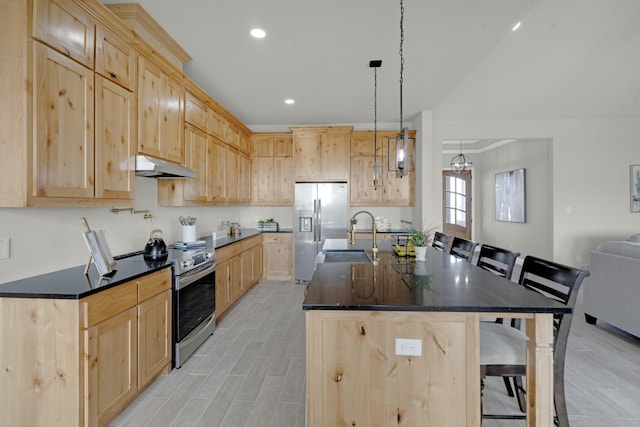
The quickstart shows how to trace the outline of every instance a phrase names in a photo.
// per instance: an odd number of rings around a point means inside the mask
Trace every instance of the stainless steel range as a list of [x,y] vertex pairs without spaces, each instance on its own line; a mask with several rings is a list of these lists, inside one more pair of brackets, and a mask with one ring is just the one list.
[[174,314],[173,327],[174,355],[173,360],[176,368],[180,368],[185,361],[205,342],[208,337],[214,333],[215,323],[215,280],[216,258],[214,249],[201,249],[181,251],[177,249],[170,249],[169,252],[175,251],[182,252],[182,257],[178,257],[174,263],[175,274],[173,300]]
[[[209,248],[203,248],[184,250],[171,246],[168,250],[168,259],[162,263],[172,262],[174,269],[172,328],[173,338],[173,366],[179,368],[197,349],[214,332],[215,322],[215,278],[216,260],[215,249]],[[143,261],[143,255],[136,255],[123,260],[130,261]],[[148,263],[154,263],[151,261],[144,261]]]

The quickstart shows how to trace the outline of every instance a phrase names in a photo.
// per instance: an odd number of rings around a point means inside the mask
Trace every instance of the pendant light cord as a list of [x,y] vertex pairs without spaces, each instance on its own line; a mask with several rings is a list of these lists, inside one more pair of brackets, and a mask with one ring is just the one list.
[[374,158],[376,157],[377,153],[377,68],[374,68]]
[[379,169],[377,157],[377,70],[382,64],[382,60],[372,60],[369,62],[369,66],[374,69],[374,146],[373,185],[375,190],[379,189],[378,188],[379,174]]
[[400,59],[400,76],[399,80],[400,86],[400,128],[402,133],[403,125],[403,82],[404,60],[403,52],[404,32],[404,11],[403,0],[400,0],[400,7],[401,11],[400,18],[400,47],[399,51]]

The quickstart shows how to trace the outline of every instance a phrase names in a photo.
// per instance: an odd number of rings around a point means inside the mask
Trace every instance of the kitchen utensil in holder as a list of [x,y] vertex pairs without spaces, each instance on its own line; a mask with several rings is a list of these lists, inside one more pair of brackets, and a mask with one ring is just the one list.
[[183,243],[191,243],[196,241],[196,225],[184,225],[182,226],[183,238]]

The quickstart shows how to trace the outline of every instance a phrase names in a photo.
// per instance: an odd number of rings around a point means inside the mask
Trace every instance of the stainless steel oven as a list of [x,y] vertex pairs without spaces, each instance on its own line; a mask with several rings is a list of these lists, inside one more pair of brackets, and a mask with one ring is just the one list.
[[215,324],[215,271],[216,267],[215,252],[202,250],[187,254],[174,265],[175,279],[173,295],[173,337],[174,345],[173,364],[178,369],[206,340],[214,332]]

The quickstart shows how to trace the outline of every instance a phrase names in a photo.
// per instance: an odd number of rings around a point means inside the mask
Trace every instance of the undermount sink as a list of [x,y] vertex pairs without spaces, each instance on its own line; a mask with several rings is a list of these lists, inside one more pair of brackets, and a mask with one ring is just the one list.
[[324,263],[336,263],[340,262],[345,263],[370,263],[371,260],[367,254],[362,248],[357,250],[346,250],[326,251],[324,255]]

